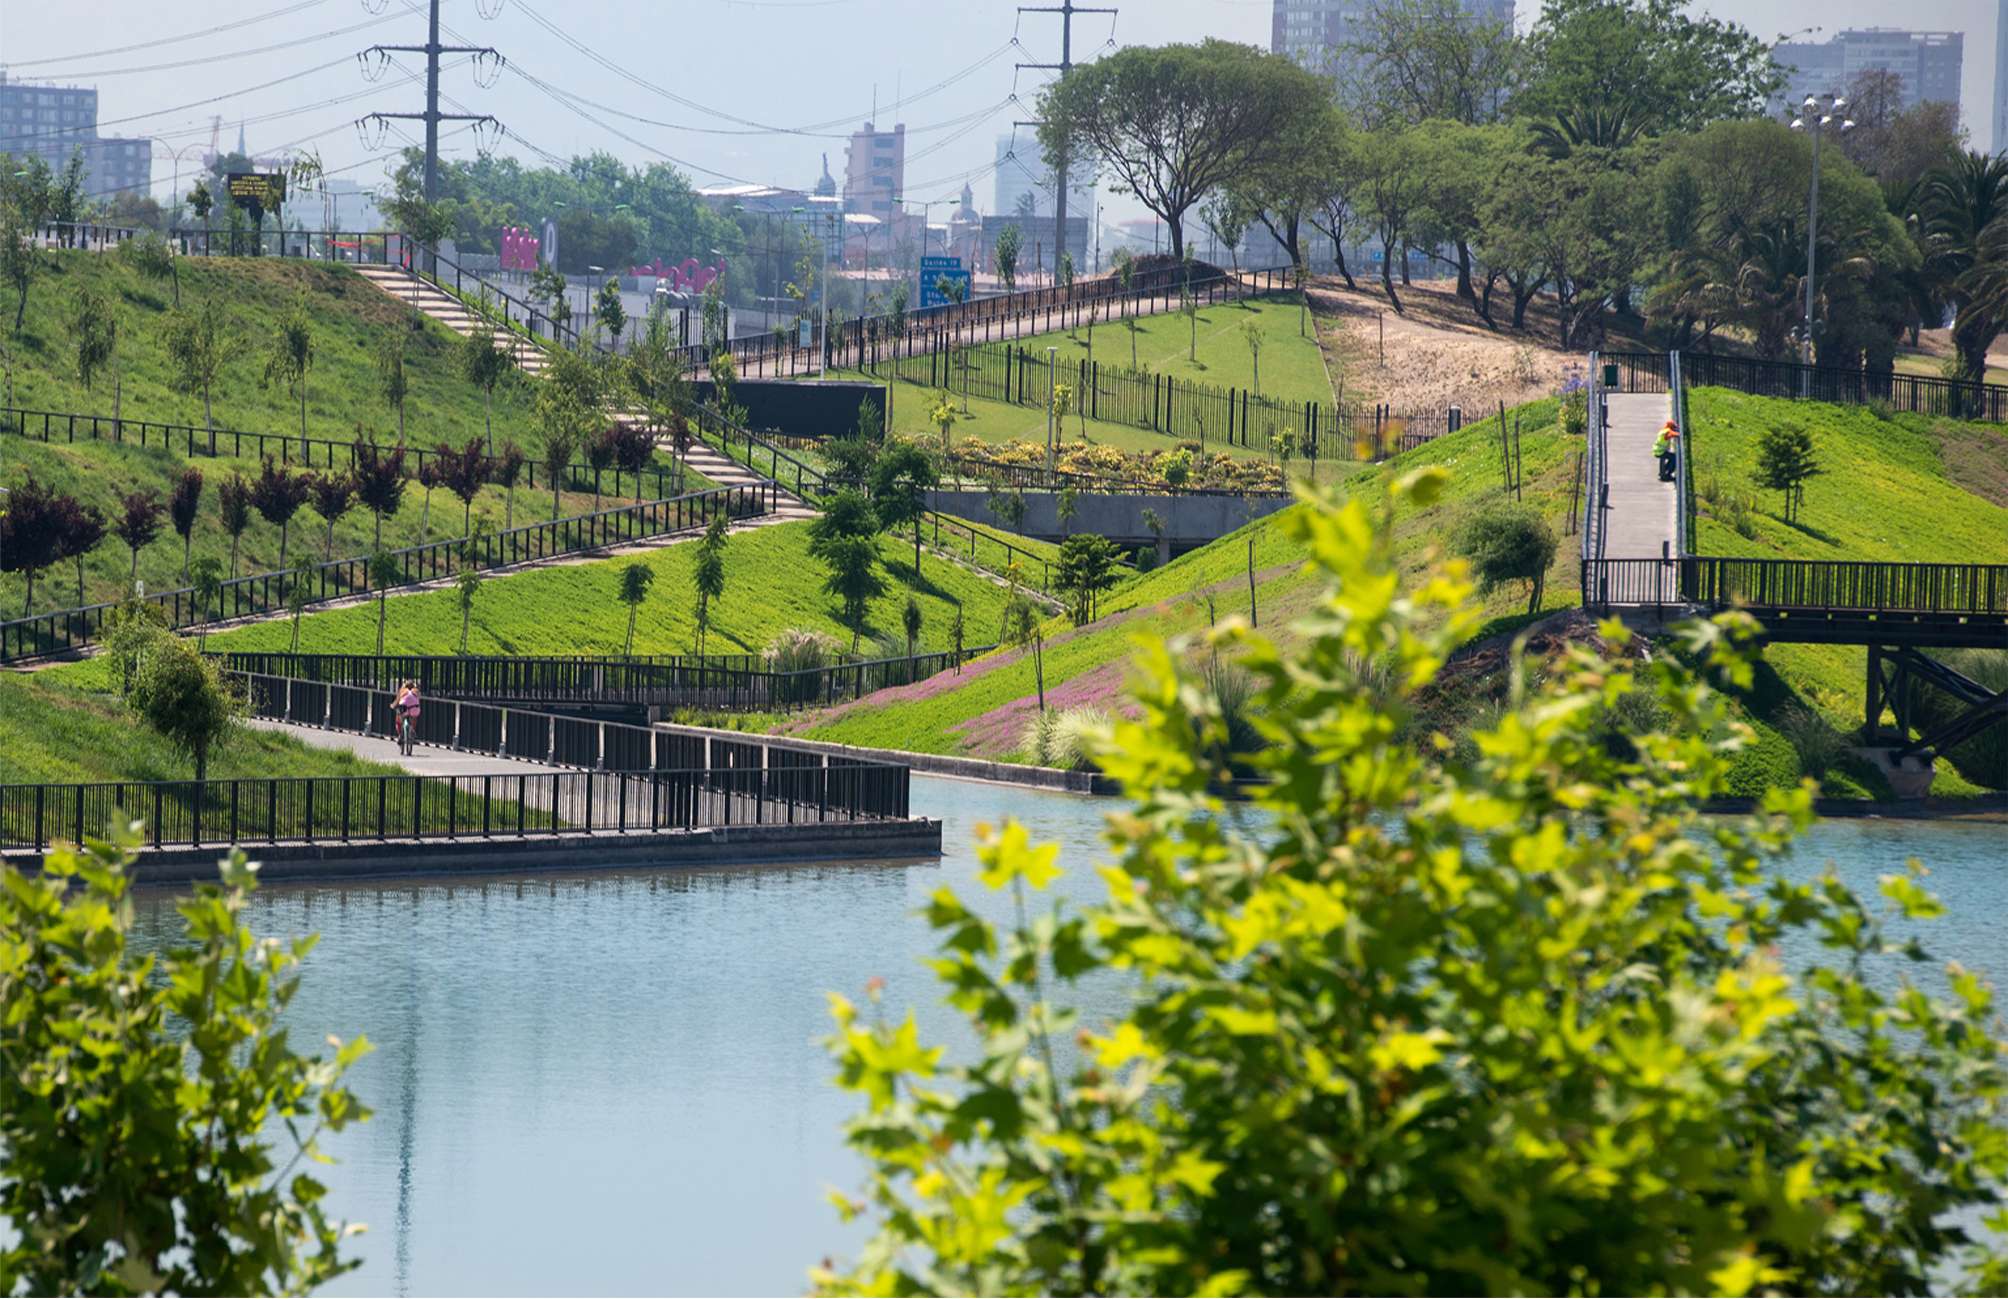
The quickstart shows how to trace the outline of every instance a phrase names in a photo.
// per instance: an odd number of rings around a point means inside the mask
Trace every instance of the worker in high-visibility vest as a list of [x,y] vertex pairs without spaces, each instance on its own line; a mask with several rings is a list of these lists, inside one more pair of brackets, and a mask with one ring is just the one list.
[[1670,418],[1659,431],[1653,446],[1653,454],[1658,459],[1659,480],[1663,482],[1673,481],[1679,452],[1679,431]]

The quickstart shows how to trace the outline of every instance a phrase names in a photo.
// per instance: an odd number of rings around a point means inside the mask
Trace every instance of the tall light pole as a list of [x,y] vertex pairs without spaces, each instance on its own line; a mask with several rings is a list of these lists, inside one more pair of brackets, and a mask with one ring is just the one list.
[[1047,346],[1049,376],[1049,393],[1047,405],[1047,436],[1048,468],[1050,472],[1055,466],[1056,456],[1056,445],[1054,437],[1054,412],[1057,383],[1057,346],[1051,345]]
[[1812,161],[1810,185],[1804,306],[1804,357],[1807,368],[1803,373],[1802,397],[1810,399],[1814,359],[1814,316],[1816,269],[1816,249],[1822,139],[1828,127],[1843,133],[1856,124],[1844,116],[1845,98],[1837,94],[1825,96],[1807,95],[1802,104],[1802,113],[1791,122],[1791,129],[1810,132],[1812,139]]

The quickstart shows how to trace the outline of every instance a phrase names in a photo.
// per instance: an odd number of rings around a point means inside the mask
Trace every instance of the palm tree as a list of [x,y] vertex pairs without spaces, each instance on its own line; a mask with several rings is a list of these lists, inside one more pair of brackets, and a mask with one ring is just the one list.
[[2008,214],[2008,158],[1967,151],[1927,174],[1918,198],[1926,249],[1926,268],[1954,310],[1953,340],[1962,379],[1978,383],[1985,379],[1987,353],[2008,318]]

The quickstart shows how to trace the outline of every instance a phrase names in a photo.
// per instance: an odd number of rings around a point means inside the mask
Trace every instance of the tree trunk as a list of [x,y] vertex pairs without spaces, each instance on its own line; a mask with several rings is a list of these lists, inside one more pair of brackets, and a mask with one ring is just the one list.
[[1455,243],[1457,258],[1457,297],[1470,302],[1476,297],[1471,278],[1471,260],[1469,246],[1465,240],[1459,238]]
[[131,557],[131,568],[129,578],[129,586],[136,584],[136,580],[137,560],[139,551],[137,547],[130,547]]
[[1259,627],[1256,593],[1255,576],[1253,561],[1255,538],[1251,535],[1247,540],[1247,572],[1250,595],[1250,617],[1251,627]]
[[21,331],[25,314],[25,307],[27,296],[27,290],[24,286],[20,292],[17,304],[17,313],[14,325],[14,333],[18,335]]
[[397,405],[399,444],[403,445],[406,440],[405,427],[405,416],[404,403],[401,399]]
[[1398,314],[1403,313],[1403,307],[1392,282],[1393,258],[1393,246],[1383,240],[1382,281],[1384,290]]
[[326,528],[326,543],[324,553],[324,561],[332,562],[332,539],[334,528],[334,520],[329,518]]
[[182,577],[184,586],[188,585],[190,562],[189,556],[192,533],[192,528],[190,533],[184,535],[184,559]]
[[484,421],[488,456],[492,459],[494,455],[494,449],[492,433],[492,387],[484,388]]
[[376,653],[381,656],[384,652],[386,612],[386,594],[380,587],[379,594],[379,619],[377,632]]
[[505,492],[505,531],[513,530],[513,483]]
[[211,400],[210,386],[206,382],[203,387],[205,422],[205,430],[213,432],[214,428]]
[[919,581],[921,574],[921,558],[922,528],[921,519],[917,514],[914,523],[915,566],[915,580]]
[[289,530],[289,520],[281,523],[281,549],[279,553],[278,566],[281,570],[285,570],[285,563]]
[[80,555],[76,557],[77,579],[77,588],[78,592],[77,605],[81,608],[85,603],[85,586],[84,557]]
[[631,603],[627,629],[624,656],[632,659],[632,645],[638,608],[639,606]]
[[[22,614],[24,618],[28,617],[32,610],[32,602],[34,575],[34,570],[25,570],[26,584],[26,590]],[[82,598],[80,593],[79,604],[82,605]],[[80,578],[80,592],[81,590],[81,576]]]
[[241,534],[232,533],[231,542],[230,560],[231,566],[231,577],[233,581],[238,576],[238,557]]
[[1524,330],[1526,311],[1532,299],[1538,291],[1538,286],[1523,291],[1517,288],[1512,289],[1513,303],[1512,327],[1516,330]]
[[426,545],[429,535],[429,510],[430,488],[424,490],[422,509],[420,546]]
[[300,417],[302,444],[303,461],[311,463],[311,454],[308,442],[306,422],[307,388],[304,372],[300,380]]
[[373,509],[374,525],[374,533],[373,550],[380,551],[382,547],[381,536],[383,517],[382,512]]
[[1335,235],[1333,238],[1334,256],[1337,269],[1345,281],[1349,290],[1357,291],[1357,285],[1347,263],[1341,241]]

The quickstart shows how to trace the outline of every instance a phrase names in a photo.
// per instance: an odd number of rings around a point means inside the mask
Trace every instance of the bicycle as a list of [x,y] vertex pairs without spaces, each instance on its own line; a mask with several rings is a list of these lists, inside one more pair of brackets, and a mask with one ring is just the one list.
[[415,718],[409,711],[401,711],[398,729],[398,741],[400,752],[403,756],[411,756],[415,743]]

